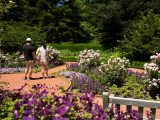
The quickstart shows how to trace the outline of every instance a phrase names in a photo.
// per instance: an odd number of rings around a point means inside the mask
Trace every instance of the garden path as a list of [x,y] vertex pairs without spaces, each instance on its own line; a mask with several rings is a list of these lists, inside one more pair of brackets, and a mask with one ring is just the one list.
[[32,85],[40,84],[44,84],[48,86],[53,87],[55,92],[58,93],[60,92],[60,89],[58,88],[63,87],[66,91],[70,85],[71,84],[70,81],[65,78],[61,77],[56,75],[56,72],[61,71],[66,69],[66,65],[65,64],[61,66],[55,68],[49,69],[49,75],[53,76],[52,78],[42,79],[42,76],[40,72],[34,73],[33,73],[32,77],[35,79],[31,80],[23,80],[24,73],[10,74],[4,74],[0,75],[0,83],[1,81],[8,82],[10,84],[8,88],[6,89],[12,90],[20,88],[22,85],[27,84],[28,86],[24,88],[25,91],[29,90]]
[[[55,68],[49,69],[49,74],[55,76],[55,77],[47,79],[43,79],[39,77],[41,77],[41,73],[40,72],[36,73],[33,73],[33,78],[35,78],[35,80],[23,80],[22,78],[24,74],[23,73],[13,74],[4,74],[0,75],[0,83],[1,81],[8,82],[10,83],[10,86],[8,88],[9,90],[13,90],[19,88],[26,83],[30,86],[38,84],[45,84],[53,87],[55,92],[59,94],[60,92],[59,86],[63,86],[64,89],[68,89],[68,88],[70,85],[71,84],[70,81],[65,78],[58,76],[55,74],[58,72],[66,69],[66,64],[63,65]],[[103,97],[99,96],[97,97],[96,97],[94,101],[100,105],[103,105],[102,98]],[[145,71],[143,70],[132,68],[129,69],[132,70],[136,72],[140,72],[141,73]],[[160,109],[158,109],[157,112],[156,120],[160,120]],[[125,111],[125,106],[121,106],[121,110]],[[25,89],[26,91],[30,89],[30,87],[26,87]],[[145,109],[146,112],[149,109]],[[133,109],[137,109],[136,107]]]

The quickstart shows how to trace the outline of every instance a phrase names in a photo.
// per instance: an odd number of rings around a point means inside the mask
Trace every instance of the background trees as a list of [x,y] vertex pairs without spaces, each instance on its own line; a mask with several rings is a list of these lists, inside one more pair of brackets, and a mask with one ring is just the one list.
[[[73,43],[86,42],[94,42],[102,44],[105,49],[116,47],[121,47],[124,51],[132,53],[125,45],[120,43],[125,43],[127,34],[135,34],[129,32],[133,25],[143,17],[140,16],[146,16],[150,10],[152,10],[152,14],[156,15],[158,19],[157,14],[160,14],[160,9],[159,11],[160,3],[158,0],[96,0],[15,0],[11,1],[7,0],[0,0],[0,21],[1,25],[6,24],[15,29],[14,30],[22,31],[24,30],[22,26],[29,28],[38,28],[36,35],[43,37],[40,37],[48,43],[75,42]],[[6,33],[9,34],[5,30],[1,32],[0,41],[8,41],[7,37],[4,37]],[[138,54],[143,54],[144,50],[145,52],[144,47],[140,47],[138,51],[137,50]],[[12,32],[14,41],[19,41],[16,36],[16,32]],[[149,48],[145,48],[152,51],[156,51],[159,48],[152,46],[152,50]],[[27,36],[27,34],[20,34],[21,38],[25,39]],[[35,29],[25,29],[31,32],[35,33]],[[37,36],[35,40],[36,45],[40,40]],[[156,42],[159,38],[153,41],[153,38],[147,40],[149,41]],[[7,50],[7,44],[6,47],[2,46],[2,50]],[[143,46],[144,44],[143,39],[139,38]],[[133,36],[131,41],[138,40]],[[133,47],[134,44],[130,44],[130,48]],[[158,23],[155,24],[154,26],[158,26]]]
[[121,45],[122,49],[127,52],[129,57],[135,59],[144,60],[148,60],[150,55],[154,54],[158,51],[160,50],[160,45],[159,47],[160,41],[160,15],[156,15],[151,11],[146,15],[144,15],[140,16],[140,18],[133,22],[130,27],[127,28],[124,32],[124,40],[122,40]]

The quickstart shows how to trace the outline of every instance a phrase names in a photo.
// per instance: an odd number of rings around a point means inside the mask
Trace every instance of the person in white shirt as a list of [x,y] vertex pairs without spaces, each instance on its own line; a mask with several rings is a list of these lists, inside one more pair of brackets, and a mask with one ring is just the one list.
[[37,49],[36,54],[37,56],[37,60],[38,59],[41,66],[41,71],[43,78],[43,79],[50,78],[50,76],[48,76],[48,70],[49,56],[49,52],[47,48],[46,44],[43,43],[43,45]]

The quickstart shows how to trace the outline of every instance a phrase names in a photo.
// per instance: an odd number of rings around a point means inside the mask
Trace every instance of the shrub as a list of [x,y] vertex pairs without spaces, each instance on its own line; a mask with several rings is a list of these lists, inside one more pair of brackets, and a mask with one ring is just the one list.
[[107,82],[111,85],[110,86],[114,84],[119,85],[117,86],[122,86],[124,84],[124,80],[127,76],[128,74],[128,70],[129,64],[130,66],[129,60],[125,59],[127,58],[120,59],[122,58],[112,58],[110,59],[109,59],[107,64],[101,64],[103,65],[99,66],[99,70],[102,74],[106,74],[106,84]]
[[9,68],[9,67],[13,68],[20,67],[24,67],[25,65],[24,59],[22,58],[21,57],[19,54],[15,53],[10,53],[12,54],[6,53],[8,54],[3,54],[1,58],[2,58],[1,61],[0,67],[5,67]]
[[121,41],[122,44],[121,45],[122,50],[126,52],[128,55],[129,59],[131,59],[131,58],[135,60],[148,61],[151,54],[158,52],[156,51],[160,49],[159,43],[160,44],[160,24],[160,17],[158,14],[154,14],[151,10],[147,15],[141,15],[141,17],[134,21],[129,28],[126,29],[124,33],[124,40]]
[[157,78],[158,78],[158,69],[159,69],[157,64],[152,62],[153,63],[146,63],[144,64],[144,68],[147,73],[147,74],[150,79]]
[[99,50],[95,51],[92,49],[88,49],[90,50],[84,50],[80,52],[79,57],[79,63],[81,67],[85,67],[84,66],[88,68],[89,69],[99,66],[101,63]]
[[43,34],[45,33],[41,33],[40,28],[41,27],[35,26],[30,26],[26,24],[28,23],[22,22],[16,22],[12,21],[8,22],[4,22],[0,21],[0,31],[1,37],[0,35],[1,46],[1,50],[5,51],[6,52],[13,52],[20,51],[22,48],[24,44],[27,37],[31,37],[33,41],[35,47],[37,47],[39,42],[40,43],[43,39],[44,40],[45,35]]
[[63,60],[64,61],[69,62],[73,62],[78,61],[78,57],[76,56],[60,56],[59,58]]
[[145,84],[144,80],[141,80],[143,79],[137,81],[136,76],[134,75],[130,76],[129,76],[124,80],[126,81],[124,85],[125,86],[120,87],[122,88],[117,87],[117,85],[113,85],[111,88],[111,93],[115,94],[116,96],[120,96],[128,98],[132,98],[143,99],[151,99],[149,96],[149,95],[146,90],[145,87],[148,85],[146,84]]
[[157,99],[156,95],[157,96],[159,95],[160,87],[159,71],[159,66],[155,63],[159,63],[158,59],[159,61],[158,53],[157,56],[151,56],[151,61],[152,59],[151,63],[146,63],[144,64],[144,68],[148,76],[148,79],[146,79],[146,83],[148,86],[147,85],[146,89],[149,93],[150,95],[153,99]]
[[102,48],[100,44],[86,43],[73,43],[66,42],[59,44],[54,44],[56,43],[53,44],[49,44],[52,46],[56,49],[60,50],[67,49],[71,51],[77,51],[78,52],[83,50],[86,49],[101,50],[102,50]]
[[156,55],[154,55],[150,56],[151,61],[157,64],[160,69],[160,53],[156,53]]
[[146,79],[146,81],[145,81],[147,85],[146,88],[146,90],[150,95],[153,99],[157,99],[157,96],[159,96],[160,86],[160,79],[156,78],[158,79],[154,78],[151,78],[153,79]]
[[144,67],[144,62],[138,61],[132,61],[131,64],[132,69],[133,68],[144,69],[144,68],[143,65]]
[[55,49],[51,46],[47,46],[47,48],[49,52],[49,56],[50,60],[54,61],[58,60],[59,54],[60,56],[60,51]]
[[[100,52],[101,56],[105,58],[106,59],[106,63],[111,57],[114,58],[121,58],[125,57],[125,53],[118,48],[113,48],[111,49],[110,49]],[[105,61],[104,60],[104,62],[105,62]]]

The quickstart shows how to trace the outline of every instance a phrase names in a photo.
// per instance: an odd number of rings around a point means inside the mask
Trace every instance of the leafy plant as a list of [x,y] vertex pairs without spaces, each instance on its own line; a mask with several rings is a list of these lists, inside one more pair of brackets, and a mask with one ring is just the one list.
[[140,69],[144,69],[144,67],[143,67],[145,63],[140,61],[131,61],[131,67],[134,68]]
[[[87,91],[81,96],[76,96],[70,93],[67,93],[64,95],[59,96],[54,94],[51,89],[51,93],[50,96],[48,90],[50,90],[47,86],[39,84],[35,85],[33,85],[31,91],[27,93],[22,93],[23,89],[26,85],[21,87],[22,88],[12,91],[5,92],[5,90],[4,89],[0,89],[0,93],[8,93],[6,94],[0,94],[1,101],[0,102],[5,104],[2,105],[1,103],[0,108],[0,115],[1,119],[24,119],[22,120],[29,119],[34,119],[32,120],[39,119],[43,119],[41,120],[48,119],[61,119],[66,120],[71,119],[69,120],[82,119],[92,120],[95,119],[113,119],[113,118],[117,119],[121,117],[127,117],[129,118],[134,116],[134,117],[138,119],[139,117],[138,113],[136,114],[131,112],[123,114],[125,113],[114,112],[112,107],[109,109],[105,110],[100,106],[96,103],[93,102],[94,98],[95,95],[91,92]],[[9,102],[5,101],[9,100]]]
[[18,53],[11,53],[13,54],[5,53],[7,54],[3,54],[1,58],[2,58],[1,61],[0,67],[9,67],[13,68],[20,67],[24,67],[25,65],[24,59],[22,58],[21,57]]
[[78,92],[84,93],[86,91],[91,91],[97,94],[100,93],[98,94],[102,94],[102,93],[105,89],[105,87],[100,83],[99,82],[99,81],[89,78],[89,77],[82,73],[70,71],[65,71],[67,72],[61,72],[60,75],[62,75],[66,77],[71,80],[72,84],[71,86],[71,90],[77,89],[80,91]]
[[119,86],[122,86],[124,84],[124,80],[127,76],[128,75],[128,71],[127,67],[128,68],[130,64],[128,59],[124,58],[123,59],[119,58],[111,58],[109,59],[107,64],[103,64],[98,68],[101,73],[102,74],[106,74],[106,83],[109,84],[110,87],[112,85],[115,84]]
[[142,15],[136,20],[132,22],[131,26],[127,28],[124,32],[124,40],[121,41],[121,46],[122,50],[128,53],[128,57],[131,59],[135,60],[148,61],[151,54],[155,54],[160,48],[159,46],[160,32],[160,18],[158,14],[154,14],[153,11],[149,11],[147,15]]
[[46,33],[41,33],[40,27],[36,26],[30,26],[26,23],[24,22],[20,22],[8,21],[6,22],[0,21],[0,29],[1,37],[0,35],[1,46],[1,50],[5,51],[6,52],[14,52],[21,51],[22,48],[24,44],[27,37],[31,37],[33,40],[34,46],[37,47],[38,43],[40,43],[44,38],[44,34]]
[[88,49],[90,50],[84,50],[80,52],[79,57],[79,61],[78,61],[81,67],[83,68],[84,66],[88,68],[89,69],[99,66],[101,63],[99,50],[95,51],[92,49]]
[[151,99],[145,88],[147,85],[147,83],[146,85],[143,79],[137,81],[136,76],[132,75],[133,76],[129,76],[125,79],[126,83],[120,88],[116,86],[118,85],[114,85],[112,86],[110,91],[112,91],[110,92],[116,95],[116,96],[120,96],[128,98],[132,98],[143,99]]

